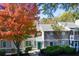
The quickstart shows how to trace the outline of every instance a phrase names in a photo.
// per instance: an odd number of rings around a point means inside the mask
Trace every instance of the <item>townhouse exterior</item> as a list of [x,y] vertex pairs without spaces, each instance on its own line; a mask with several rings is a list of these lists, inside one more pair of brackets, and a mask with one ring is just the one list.
[[[78,26],[79,21],[77,22],[78,21],[74,22],[58,22],[59,25],[64,27],[64,29],[60,31],[56,31],[51,27],[55,25],[51,24],[38,24],[37,22],[37,27],[36,25],[37,31],[38,31],[40,35],[36,37],[29,38],[25,40],[22,41],[20,48],[23,53],[25,49],[25,48],[30,46],[34,49],[39,49],[46,48],[48,46],[53,46],[58,45],[62,46],[65,45],[69,45],[71,47],[76,48],[77,52],[79,49],[79,24]],[[5,41],[1,40],[0,43],[0,49],[5,49],[7,53],[15,53],[17,49],[13,42],[11,41]],[[57,33],[60,35],[55,34]]]
[[[57,31],[52,28],[52,24],[38,24],[37,27],[38,31],[41,31],[42,35],[38,37],[35,39],[36,43],[34,44],[36,44],[36,48],[39,49],[44,48],[48,46],[52,46],[59,45],[63,46],[64,45],[68,45],[73,48],[76,48],[77,52],[79,49],[79,25],[78,24],[79,22],[75,21],[77,22],[58,22],[59,25],[64,27],[64,30],[58,31]],[[61,32],[57,34],[59,34],[60,35],[54,34],[57,32]]]

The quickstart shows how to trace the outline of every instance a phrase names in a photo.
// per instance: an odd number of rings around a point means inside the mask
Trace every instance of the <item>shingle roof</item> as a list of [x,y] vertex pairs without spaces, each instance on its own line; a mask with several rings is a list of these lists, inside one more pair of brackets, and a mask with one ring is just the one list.
[[[77,26],[74,22],[58,22],[58,24],[62,24],[60,25],[64,26],[65,29],[62,31],[70,31],[68,30],[79,28],[78,24]],[[44,31],[56,31],[51,27],[53,26],[50,26],[54,24],[39,24],[39,28],[40,28]]]
[[[41,24],[39,25],[42,30],[45,31],[55,31],[52,27],[51,25],[53,24]],[[61,31],[70,31],[66,28],[63,30]]]
[[79,28],[78,24],[77,26],[74,22],[59,22],[60,24],[65,26],[69,28]]
[[52,29],[51,24],[40,24],[41,29],[44,31],[53,31],[53,27]]

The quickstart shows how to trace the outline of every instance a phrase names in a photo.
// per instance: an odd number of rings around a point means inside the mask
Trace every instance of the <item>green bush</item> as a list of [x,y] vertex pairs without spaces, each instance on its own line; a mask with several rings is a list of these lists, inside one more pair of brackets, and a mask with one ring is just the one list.
[[76,50],[73,48],[68,47],[70,46],[65,46],[63,47],[64,53],[64,54],[71,55],[76,53]]
[[59,55],[63,53],[63,51],[62,47],[58,47],[58,48],[53,50],[53,55]]
[[4,56],[5,54],[5,50],[4,49],[0,49],[0,56]]
[[56,49],[61,47],[59,46],[49,46],[45,49],[50,49],[51,50],[52,49]]
[[75,54],[75,49],[73,48],[68,47],[70,46],[61,46],[63,47],[59,46],[50,46],[44,49],[42,49],[40,50],[41,54],[48,55],[48,56],[57,55],[62,55],[63,54],[68,55]]
[[41,49],[40,52],[43,54],[52,56],[50,55],[58,55],[62,53],[63,53],[62,47],[58,46],[50,46],[45,49]]
[[18,50],[16,49],[11,49],[12,52],[16,52]]
[[46,49],[40,49],[40,53],[43,53],[44,54]]
[[29,53],[27,52],[32,50],[32,47],[26,47],[25,49],[25,53]]

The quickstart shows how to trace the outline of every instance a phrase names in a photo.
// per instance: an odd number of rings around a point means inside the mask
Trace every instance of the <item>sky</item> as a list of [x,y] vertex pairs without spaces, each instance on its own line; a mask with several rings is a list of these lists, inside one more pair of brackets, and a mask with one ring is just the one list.
[[57,16],[59,16],[64,12],[66,12],[62,9],[57,9],[57,10],[54,14],[55,18]]
[[[55,17],[59,16],[63,13],[66,12],[62,9],[60,9],[58,8],[54,14]],[[40,15],[40,19],[43,18],[47,18],[47,16],[42,14],[41,12]]]

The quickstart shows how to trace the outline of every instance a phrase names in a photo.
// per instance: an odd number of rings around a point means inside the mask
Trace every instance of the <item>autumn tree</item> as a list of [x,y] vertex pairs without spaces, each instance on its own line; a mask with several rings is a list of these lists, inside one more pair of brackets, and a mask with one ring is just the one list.
[[69,22],[74,22],[76,18],[76,17],[75,13],[71,12],[67,11],[69,12],[64,12],[64,13],[60,15],[58,21]]
[[38,11],[37,5],[35,4],[28,4],[30,3],[26,4],[18,4],[20,3],[16,4],[17,3],[13,4],[15,3],[11,4],[2,4],[4,8],[5,7],[3,10],[0,10],[0,39],[5,40],[5,39],[9,41],[13,41],[15,44],[17,48],[17,52],[19,55],[20,49],[20,45],[22,41],[22,40],[27,38],[27,35],[31,35],[35,33],[36,31],[36,30],[35,26],[34,21],[38,19],[37,15]]
[[54,18],[43,18],[43,20],[42,18],[40,22],[43,24],[55,24],[56,23],[56,19]]

